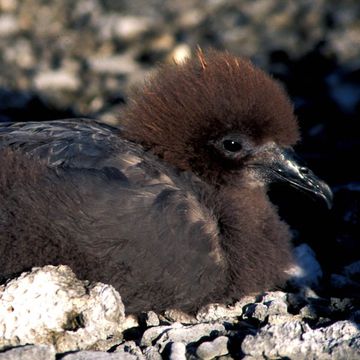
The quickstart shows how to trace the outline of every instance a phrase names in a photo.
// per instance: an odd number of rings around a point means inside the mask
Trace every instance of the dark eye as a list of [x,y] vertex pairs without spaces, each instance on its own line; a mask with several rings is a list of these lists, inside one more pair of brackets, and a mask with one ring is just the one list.
[[237,141],[233,140],[224,140],[223,142],[223,146],[225,150],[232,152],[237,152],[241,150],[242,148],[241,144]]

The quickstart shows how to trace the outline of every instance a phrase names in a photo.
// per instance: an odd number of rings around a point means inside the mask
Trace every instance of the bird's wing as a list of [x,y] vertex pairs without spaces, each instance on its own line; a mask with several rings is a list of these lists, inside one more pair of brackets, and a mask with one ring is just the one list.
[[128,141],[121,136],[121,129],[88,119],[66,119],[47,122],[34,122],[0,123],[0,151],[4,149],[10,149],[27,156],[34,160],[38,160],[50,167],[69,172],[69,169],[97,169],[105,173],[111,171],[118,176],[125,175],[131,185],[136,185],[144,187],[160,183],[173,185],[178,179],[174,172],[149,153],[145,152],[141,146]]
[[[136,311],[147,304],[149,297],[155,297],[160,309],[170,305],[186,307],[203,301],[222,281],[222,263],[217,224],[211,212],[201,201],[202,191],[198,185],[199,180],[190,174],[180,174],[138,145],[121,138],[118,129],[86,120],[39,123],[6,124],[0,126],[0,150],[6,148],[17,149],[14,162],[20,164],[16,156],[22,156],[20,168],[13,165],[0,155],[1,176],[0,181],[0,203],[10,211],[20,213],[16,216],[16,226],[20,227],[21,221],[26,221],[24,233],[41,231],[41,223],[52,221],[48,233],[37,236],[38,241],[45,238],[45,243],[29,249],[34,252],[32,257],[39,261],[39,253],[52,258],[54,263],[64,263],[79,271],[86,278],[108,282],[120,289],[125,298],[134,298],[138,301],[131,303],[131,311]],[[6,177],[15,176],[17,181],[11,184],[12,197],[8,196]],[[85,268],[84,262],[92,264],[95,257],[102,269]],[[39,177],[34,179],[34,171],[30,168],[42,163]],[[202,288],[207,290],[202,294],[197,293],[199,282],[203,283]],[[61,247],[53,241],[65,243]],[[21,260],[26,262],[31,255]],[[70,256],[66,249],[72,249]],[[186,294],[194,294],[185,299]],[[26,247],[29,240],[24,239]],[[28,161],[35,158],[40,161]],[[91,276],[93,270],[97,276]]]
[[57,120],[49,122],[36,122],[0,123],[0,149],[9,148],[26,153],[35,158],[39,158],[51,166],[90,167],[95,165],[97,160],[106,158],[112,151],[121,130],[89,119],[68,119],[66,120]]

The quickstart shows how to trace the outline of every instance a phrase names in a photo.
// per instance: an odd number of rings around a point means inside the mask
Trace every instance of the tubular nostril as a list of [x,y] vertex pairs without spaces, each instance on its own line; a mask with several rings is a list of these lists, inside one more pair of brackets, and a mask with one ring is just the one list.
[[305,167],[300,167],[299,170],[302,174],[307,175],[311,172],[310,171],[309,168]]

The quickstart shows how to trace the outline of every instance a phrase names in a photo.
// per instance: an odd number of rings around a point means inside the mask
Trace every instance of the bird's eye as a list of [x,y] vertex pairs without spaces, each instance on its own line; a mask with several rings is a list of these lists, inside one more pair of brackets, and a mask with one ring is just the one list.
[[223,145],[224,149],[230,152],[237,152],[241,150],[242,149],[242,145],[237,141],[228,139],[223,141]]

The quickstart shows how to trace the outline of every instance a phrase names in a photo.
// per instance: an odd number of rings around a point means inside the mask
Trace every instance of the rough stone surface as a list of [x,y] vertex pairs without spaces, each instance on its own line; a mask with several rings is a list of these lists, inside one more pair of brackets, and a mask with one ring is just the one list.
[[131,356],[138,360],[145,360],[145,356],[143,355],[141,350],[140,347],[138,347],[134,341],[127,341],[122,344],[116,348],[115,353],[123,354],[124,358],[126,356],[130,358],[129,356]]
[[279,292],[271,292],[266,294],[261,298],[261,302],[256,302],[248,304],[245,308],[244,313],[244,318],[249,318],[258,320],[260,322],[264,322],[269,316],[280,315],[288,315],[287,309],[288,305],[286,301],[286,294],[283,292],[277,291]]
[[323,274],[319,263],[316,258],[315,252],[312,250],[308,244],[301,244],[294,249],[294,256],[296,263],[296,265],[290,269],[289,274],[292,275],[291,281],[295,284],[300,287],[305,285],[308,286],[316,286],[321,278]]
[[138,360],[138,358],[134,355],[127,353],[120,352],[118,353],[111,353],[95,351],[80,351],[78,352],[66,355],[60,359],[65,360]]
[[147,327],[157,326],[161,323],[160,322],[158,315],[155,312],[151,311],[149,311],[142,315],[141,317],[140,315],[141,320],[144,322]]
[[197,322],[196,318],[192,315],[176,309],[169,309],[164,312],[164,316],[162,318],[171,322],[178,322],[184,324],[196,324]]
[[225,333],[225,326],[219,323],[211,324],[205,324],[207,323],[185,326],[175,322],[173,326],[167,326],[159,327],[158,331],[154,331],[158,328],[151,328],[144,333],[141,343],[142,346],[150,345],[154,345],[154,341],[156,340],[156,344],[159,348],[159,351],[162,352],[165,348],[168,343],[176,343],[180,342],[184,344],[187,344],[199,341],[202,338],[207,337],[211,335],[214,336]]
[[0,353],[0,360],[55,360],[56,351],[54,347],[50,345],[38,345],[34,346],[30,345],[25,346],[17,347],[4,352],[5,353]]
[[276,325],[267,325],[258,332],[255,336],[249,335],[244,339],[241,347],[243,352],[248,355],[260,359],[274,358],[307,359],[355,359],[360,357],[360,332],[358,326],[348,321],[341,321],[330,326],[313,330],[305,323],[301,321],[294,321]]
[[210,304],[204,307],[197,312],[196,317],[197,321],[202,322],[209,322],[222,320],[231,319],[241,316],[243,314],[243,310],[246,305],[253,303],[257,300],[254,296],[246,296],[239,301],[238,301],[233,305],[226,306],[221,304]]
[[190,326],[185,326],[174,328],[164,332],[161,336],[157,341],[157,343],[160,347],[160,350],[164,349],[168,342],[180,342],[186,344],[196,342],[203,338],[211,336],[216,337],[214,336],[220,335],[225,333],[225,329],[224,325],[215,323],[216,324],[208,324],[204,323]]
[[182,325],[179,323],[173,323],[175,324],[164,326],[152,327],[146,330],[143,335],[141,341],[141,346],[149,346],[153,345],[153,342],[160,337],[160,335],[167,331],[171,329],[182,328]]
[[180,342],[172,342],[170,348],[169,360],[186,360],[186,347],[184,343]]
[[[79,281],[67,266],[45,266],[24,274],[0,287],[0,312],[1,348],[6,351],[0,354],[0,359],[32,358],[54,358],[70,360],[114,360],[118,359],[133,360],[159,360],[164,356],[172,360],[199,359],[237,359],[245,354],[247,359],[286,357],[293,359],[332,359],[355,358],[360,354],[360,327],[353,322],[358,320],[356,303],[353,299],[333,297],[329,299],[319,297],[310,289],[291,294],[280,291],[265,293],[256,297],[245,297],[231,306],[212,304],[199,310],[190,324],[185,316],[184,323],[171,321],[150,311],[138,320],[133,316],[124,317],[124,309],[119,294],[110,286]],[[123,329],[135,340],[121,342]],[[6,350],[10,347],[24,345],[29,342],[38,346],[27,346]],[[349,320],[332,321],[335,317]],[[113,350],[109,352],[88,350],[97,350]],[[70,354],[65,354],[69,351],[76,351]]]
[[149,346],[144,349],[144,353],[146,360],[164,360],[158,351],[158,349],[154,346]]
[[47,266],[43,268],[34,268],[32,272],[23,274],[18,278],[12,280],[0,287],[0,348],[30,344],[53,344],[58,352],[70,351],[99,346],[109,346],[101,343],[109,338],[119,339],[122,329],[121,325],[124,318],[124,307],[119,295],[112,286],[99,283],[91,284],[78,280],[68,266]]
[[227,346],[228,342],[228,338],[225,336],[220,336],[211,342],[202,342],[197,349],[196,353],[199,358],[204,360],[208,360],[224,355],[228,354],[228,350]]

